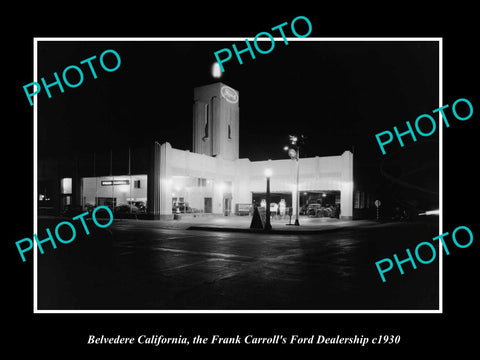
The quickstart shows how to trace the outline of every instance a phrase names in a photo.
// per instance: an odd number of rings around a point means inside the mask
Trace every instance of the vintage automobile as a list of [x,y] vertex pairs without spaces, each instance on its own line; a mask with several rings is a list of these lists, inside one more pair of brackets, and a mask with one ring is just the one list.
[[315,204],[310,204],[306,207],[305,211],[305,215],[311,216],[314,217],[329,217],[331,218],[338,217],[338,210],[335,206],[329,205],[324,206],[321,204],[313,203]]
[[114,212],[117,213],[131,213],[135,214],[139,213],[139,208],[133,205],[125,204],[120,204],[114,208]]

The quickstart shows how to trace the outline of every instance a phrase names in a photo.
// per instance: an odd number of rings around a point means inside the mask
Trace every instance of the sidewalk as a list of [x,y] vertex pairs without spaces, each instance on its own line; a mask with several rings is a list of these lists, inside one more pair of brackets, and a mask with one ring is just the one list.
[[[250,229],[251,216],[199,216],[195,217],[182,215],[179,220],[151,220],[129,219],[114,219],[113,224],[121,225],[126,223],[135,224],[143,227],[169,229],[172,230],[195,230],[208,231],[231,232],[258,233],[266,233],[263,229]],[[379,225],[383,223],[373,220],[343,220],[331,218],[316,218],[304,216],[300,216],[300,226],[293,225],[295,219],[292,219],[292,225],[287,225],[289,221],[288,217],[283,219],[271,219],[272,230],[268,232],[270,234],[310,234],[334,231],[349,228],[370,227],[368,226]],[[41,215],[38,219],[48,219],[53,220],[68,219],[70,218],[57,216]]]
[[[272,230],[267,233],[272,234],[287,234],[318,233],[356,227],[370,226],[378,223],[377,221],[369,220],[342,220],[330,218],[320,218],[300,217],[300,226],[293,225],[294,220],[292,220],[292,225],[288,225],[288,219],[271,219]],[[256,233],[265,233],[264,229],[250,229],[251,216],[231,216],[229,217],[223,217],[204,219],[194,219],[194,221],[187,220],[172,220],[180,222],[186,221],[191,224],[185,229],[192,230],[217,231],[235,232]]]

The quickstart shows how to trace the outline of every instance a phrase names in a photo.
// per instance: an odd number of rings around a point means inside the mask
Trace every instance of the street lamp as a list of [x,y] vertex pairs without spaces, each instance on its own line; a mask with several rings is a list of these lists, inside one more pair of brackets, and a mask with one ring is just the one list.
[[296,161],[296,210],[295,221],[294,225],[299,226],[299,206],[300,202],[299,195],[299,160],[300,146],[306,138],[304,135],[300,135],[300,139],[297,135],[289,135],[290,145],[284,147],[284,150],[288,152],[288,154],[291,159]]
[[267,168],[264,173],[266,177],[266,213],[265,230],[268,231],[272,229],[271,223],[270,220],[271,216],[270,211],[270,178],[272,175],[272,170]]

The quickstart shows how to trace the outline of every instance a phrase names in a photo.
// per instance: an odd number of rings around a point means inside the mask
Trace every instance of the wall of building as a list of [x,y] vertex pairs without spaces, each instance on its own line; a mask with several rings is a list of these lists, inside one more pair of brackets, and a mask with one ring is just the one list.
[[[82,207],[84,208],[89,205],[94,206],[96,205],[95,198],[116,198],[116,206],[124,204],[128,204],[128,201],[147,201],[147,174],[143,175],[106,176],[98,177],[85,177],[81,179],[81,189],[82,187],[81,197]],[[119,180],[129,180],[129,185],[102,185],[102,182],[118,181]],[[140,181],[140,188],[134,188],[135,181]]]
[[[236,167],[234,161],[226,160],[220,156],[214,157],[176,149],[172,148],[169,143],[166,147],[168,168],[170,175],[170,180],[165,177],[165,182],[171,182],[172,193],[177,194],[183,185],[182,193],[186,200],[189,193],[188,201],[190,206],[197,209],[204,210],[204,197],[212,197],[212,212],[218,214],[223,213],[223,198],[233,191],[234,184],[236,183]],[[198,179],[203,179],[208,182],[208,186],[198,186]],[[178,184],[174,184],[177,180]],[[231,182],[232,186],[228,186]]]
[[[271,192],[288,192],[292,193],[294,205],[296,202],[295,188],[296,180],[296,162],[288,159],[283,160],[251,161],[247,159],[240,159],[232,161],[224,159],[220,156],[214,157],[176,149],[167,143],[162,145],[165,149],[165,166],[168,170],[168,176],[161,175],[164,184],[168,185],[170,197],[169,205],[165,209],[165,214],[171,211],[171,198],[173,193],[177,197],[180,192],[192,208],[203,209],[203,200],[205,196],[212,197],[213,213],[223,214],[223,198],[230,192],[232,200],[232,211],[237,203],[243,204],[252,202],[252,192],[264,192],[266,186],[265,169],[272,169],[271,186]],[[349,219],[353,217],[353,155],[347,150],[341,156],[317,157],[300,159],[300,174],[299,191],[332,190],[341,191],[341,217]],[[206,179],[209,183],[209,188],[199,188],[196,184],[197,179]]]
[[[153,170],[147,175],[117,176],[87,177],[81,178],[82,194],[81,203],[95,205],[95,197],[116,198],[116,205],[126,204],[130,198],[137,201],[147,199],[148,213],[154,218],[172,218],[172,198],[183,199],[194,211],[205,212],[205,198],[211,198],[211,212],[215,214],[224,214],[224,198],[231,199],[230,211],[234,211],[236,204],[252,204],[252,192],[265,192],[266,186],[265,169],[271,169],[272,173],[270,187],[272,192],[291,193],[294,208],[296,204],[296,162],[289,159],[280,160],[252,161],[248,159],[226,160],[219,156],[213,157],[172,148],[169,143],[156,145],[153,159]],[[353,218],[353,155],[348,150],[339,156],[304,158],[299,161],[300,171],[299,191],[340,191],[340,217],[348,219]],[[130,185],[101,186],[101,181],[130,180]],[[134,186],[134,180],[140,180],[141,188],[137,190]]]
[[205,198],[213,198],[214,194],[214,181],[211,179],[186,176],[181,175],[181,176],[174,175],[172,178],[172,197],[173,201],[186,202],[189,208],[189,212],[204,212]]

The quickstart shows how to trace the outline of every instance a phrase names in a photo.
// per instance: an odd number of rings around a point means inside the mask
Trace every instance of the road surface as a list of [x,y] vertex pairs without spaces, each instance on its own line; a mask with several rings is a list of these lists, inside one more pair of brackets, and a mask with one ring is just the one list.
[[[405,249],[410,247],[412,254],[416,244],[438,235],[438,226],[433,223],[388,223],[359,228],[350,228],[322,234],[278,235],[200,231],[162,228],[153,222],[129,220],[115,223],[105,230],[98,230],[67,245],[60,244],[56,250],[47,250],[43,256],[39,254],[38,275],[38,309],[99,310],[103,309],[120,310],[180,310],[184,309],[225,310],[297,310],[418,309],[438,309],[438,259],[429,265],[418,264],[416,271],[406,262],[404,276],[395,269],[385,275],[388,282],[382,283],[374,263],[385,257],[393,258],[393,252],[401,259],[406,257]],[[59,219],[40,220],[38,229],[54,228]]]

